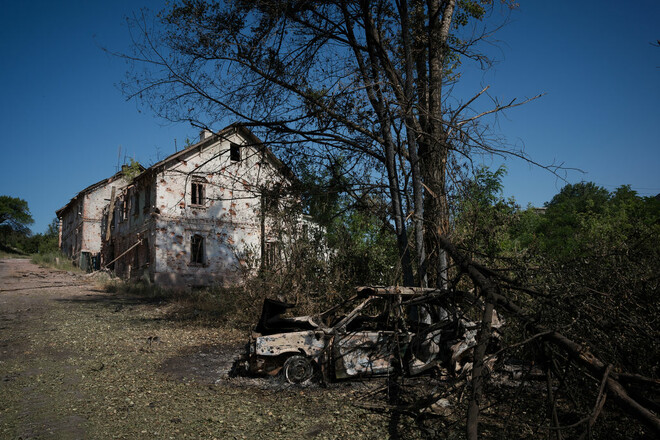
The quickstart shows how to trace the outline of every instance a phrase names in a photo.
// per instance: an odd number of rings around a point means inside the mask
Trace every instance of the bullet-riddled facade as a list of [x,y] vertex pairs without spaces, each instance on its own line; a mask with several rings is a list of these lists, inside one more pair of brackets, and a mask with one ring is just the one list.
[[72,259],[75,263],[83,268],[100,268],[100,254],[102,243],[102,227],[103,215],[110,200],[112,191],[120,192],[130,183],[125,178],[124,172],[120,171],[110,178],[102,180],[82,190],[62,208],[56,212],[59,223],[59,242],[62,253]]
[[203,132],[200,142],[164,159],[141,173],[106,206],[102,226],[110,233],[103,236],[103,261],[118,275],[128,278],[144,277],[160,285],[180,285],[193,286],[234,283],[243,272],[253,267],[254,257],[266,261],[269,252],[277,246],[276,237],[271,236],[271,223],[262,207],[282,202],[274,199],[275,188],[284,188],[290,185],[293,177],[288,169],[247,129],[239,125],[232,125],[217,133]]

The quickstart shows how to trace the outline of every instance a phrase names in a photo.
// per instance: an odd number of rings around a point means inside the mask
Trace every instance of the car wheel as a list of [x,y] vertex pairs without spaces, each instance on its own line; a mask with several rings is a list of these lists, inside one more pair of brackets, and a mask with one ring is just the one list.
[[282,373],[285,379],[290,383],[296,384],[305,382],[313,376],[314,369],[311,360],[305,356],[297,355],[293,355],[286,360],[282,369]]

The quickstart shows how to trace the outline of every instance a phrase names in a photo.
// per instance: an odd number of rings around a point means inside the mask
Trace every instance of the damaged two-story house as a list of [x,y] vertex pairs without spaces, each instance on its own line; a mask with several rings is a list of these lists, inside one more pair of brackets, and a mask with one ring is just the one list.
[[[59,244],[61,252],[70,258],[80,267],[84,269],[98,269],[101,263],[100,256],[102,241],[101,230],[104,211],[107,207],[113,193],[121,192],[130,182],[126,177],[126,170],[125,168],[109,178],[97,182],[82,190],[75,196],[62,208],[55,212],[59,221]],[[145,169],[138,165],[137,171],[141,172]]]
[[227,285],[237,282],[241,274],[254,268],[254,260],[259,261],[262,266],[270,264],[276,257],[278,237],[266,212],[278,210],[266,208],[286,203],[275,196],[282,189],[289,187],[295,179],[290,170],[255,136],[245,127],[234,124],[217,133],[202,132],[201,141],[168,157],[145,170],[111,200],[104,212],[102,261],[118,275],[125,278],[145,278],[160,285],[175,286],[199,286],[213,284]]

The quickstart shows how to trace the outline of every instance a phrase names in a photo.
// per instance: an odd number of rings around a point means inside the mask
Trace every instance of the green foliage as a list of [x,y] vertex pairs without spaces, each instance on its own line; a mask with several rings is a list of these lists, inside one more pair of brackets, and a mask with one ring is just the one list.
[[[31,215],[27,202],[21,199],[8,196],[0,196],[0,241],[3,251],[13,254],[28,254],[37,252],[44,236],[41,234],[32,235],[28,226],[34,222]],[[57,247],[57,235],[55,235],[55,247]]]
[[399,275],[395,236],[390,224],[383,220],[387,215],[377,216],[378,210],[387,205],[378,196],[370,194],[356,194],[351,191],[350,184],[343,169],[344,164],[341,159],[337,159],[319,174],[314,174],[303,168],[302,176],[303,186],[302,197],[305,208],[314,221],[325,229],[325,239],[329,250],[330,258],[334,272],[341,273],[346,286],[370,284],[395,284]]
[[123,176],[128,182],[132,182],[142,171],[142,167],[138,162],[131,158],[129,158],[129,163],[122,166],[122,172]]
[[58,241],[59,238],[58,219],[54,218],[49,225],[45,233],[32,234],[24,230],[16,231],[12,229],[7,225],[0,226],[2,240],[0,244],[3,250],[9,253],[22,255],[55,253],[59,252]]
[[548,295],[545,299],[518,296],[515,300],[549,328],[560,328],[567,336],[588,346],[599,358],[629,372],[658,378],[660,361],[657,350],[648,350],[660,336],[656,321],[660,308],[657,298],[660,286],[660,200],[638,196],[628,185],[611,192],[592,183],[584,182],[566,186],[541,210],[530,208],[523,210],[504,204],[501,197],[493,197],[499,189],[498,172],[480,171],[468,192],[472,198],[461,203],[463,209],[457,217],[457,225],[467,245],[474,246],[474,254],[489,266],[509,271],[511,277]]
[[492,268],[507,271],[524,286],[536,288],[548,295],[546,299],[511,295],[516,301],[550,328],[561,328],[566,335],[589,346],[600,358],[628,371],[658,378],[660,361],[657,350],[648,351],[660,336],[656,320],[660,310],[660,304],[657,300],[660,286],[660,199],[652,197],[640,197],[628,186],[622,186],[612,192],[589,182],[567,185],[542,209],[529,207],[523,210],[501,196],[501,179],[505,170],[491,171],[482,167],[468,185],[455,218],[456,241],[471,252],[476,259]]
[[585,249],[585,240],[589,240],[588,235],[582,232],[599,223],[605,213],[610,196],[608,191],[591,183],[582,182],[574,185],[566,185],[546,206],[546,211],[541,224],[538,229],[541,244],[546,251],[554,255],[560,254],[571,255]]
[[[263,267],[257,280],[251,277],[251,272],[246,273],[246,294],[250,296],[251,308],[260,307],[263,297],[277,297],[297,304],[299,311],[307,313],[318,312],[353,294],[355,286],[367,284],[395,284],[400,276],[395,238],[388,221],[374,214],[372,207],[385,204],[376,196],[368,194],[353,194],[341,159],[336,159],[326,168],[319,171],[313,170],[303,162],[296,173],[299,178],[293,191],[295,197],[281,197],[277,209],[268,210],[267,221],[271,236],[279,236],[278,260],[273,266]],[[260,262],[247,258],[249,268],[258,268]],[[286,203],[287,199],[300,201],[300,203]],[[255,248],[251,254],[259,256],[259,250]],[[304,221],[300,221],[302,211],[306,214]],[[268,193],[277,193],[276,189],[271,189]],[[252,314],[258,314],[258,310],[254,309]]]
[[481,20],[485,13],[485,8],[481,2],[466,0],[460,0],[456,3],[458,4],[458,8],[455,15],[454,22],[456,27],[460,27],[465,26],[469,23],[471,19]]
[[603,359],[628,371],[658,378],[660,361],[658,351],[647,349],[655,346],[660,334],[656,321],[660,310],[660,304],[657,300],[660,286],[658,275],[660,269],[660,200],[640,197],[626,185],[611,193],[592,184],[568,185],[548,206],[548,211],[539,229],[542,233],[538,237],[540,251],[545,260],[543,270],[539,275],[551,288],[554,307],[541,310],[542,316],[550,322],[569,327],[568,333],[590,346]]
[[400,271],[398,264],[398,255],[396,251],[396,242],[394,234],[375,216],[368,212],[357,210],[351,210],[336,218],[328,230],[328,243],[333,252],[333,264],[336,271],[343,273],[343,279],[347,289],[357,285],[388,285],[395,284],[399,281]]
[[468,182],[458,204],[458,208],[454,218],[455,241],[475,253],[492,258],[502,256],[504,252],[516,247],[516,237],[510,233],[517,221],[520,214],[518,208],[513,199],[505,200],[502,195],[502,179],[507,170],[502,166],[493,172],[485,166],[477,169],[472,180]]
[[27,254],[41,254],[57,252],[59,251],[58,242],[59,235],[58,228],[58,220],[54,218],[45,233],[31,234],[32,235],[16,233],[9,237],[9,243],[15,248]]
[[0,196],[0,226],[2,229],[2,236],[4,240],[11,232],[28,235],[30,231],[29,232],[28,226],[34,222],[29,209],[27,201],[22,199],[3,195],[4,196]]
[[646,230],[659,220],[658,201],[653,198],[641,198],[627,186],[622,186],[612,193],[592,183],[581,183],[565,186],[546,206],[546,210],[541,222],[537,229],[538,243],[546,254],[554,258],[573,258],[602,253],[602,249],[614,246],[624,248],[633,236],[641,230]]

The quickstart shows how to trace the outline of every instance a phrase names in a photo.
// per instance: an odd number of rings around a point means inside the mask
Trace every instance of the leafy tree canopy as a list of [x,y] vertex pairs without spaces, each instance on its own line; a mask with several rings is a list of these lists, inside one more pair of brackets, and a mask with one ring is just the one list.
[[0,197],[0,226],[8,227],[11,231],[25,234],[29,234],[28,226],[34,222],[29,209],[27,201],[19,198],[4,195]]
[[655,199],[639,197],[629,186],[622,186],[611,192],[590,182],[566,185],[546,206],[546,211],[537,230],[541,246],[551,255],[558,257],[573,257],[591,254],[598,251],[599,244],[606,238],[622,244],[630,240],[633,234],[658,222],[660,218],[659,202]]

